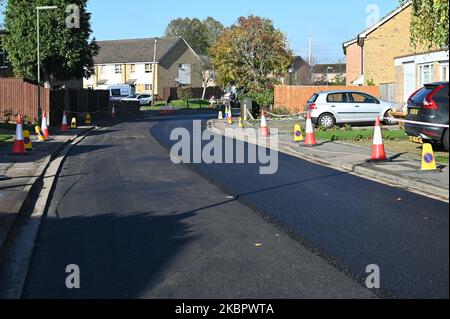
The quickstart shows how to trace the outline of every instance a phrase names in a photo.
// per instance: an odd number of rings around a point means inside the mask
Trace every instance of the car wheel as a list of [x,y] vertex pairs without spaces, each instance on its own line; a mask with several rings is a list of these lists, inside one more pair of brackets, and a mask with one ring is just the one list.
[[331,114],[327,113],[320,115],[318,122],[319,126],[321,126],[325,128],[331,128],[336,124],[336,120],[334,116]]
[[390,126],[395,125],[399,122],[397,122],[393,120],[387,119],[391,117],[389,113],[391,111],[387,111],[384,115],[384,121],[383,121],[385,125],[389,125]]
[[444,147],[447,152],[449,151],[449,131],[448,128],[444,134],[443,143]]

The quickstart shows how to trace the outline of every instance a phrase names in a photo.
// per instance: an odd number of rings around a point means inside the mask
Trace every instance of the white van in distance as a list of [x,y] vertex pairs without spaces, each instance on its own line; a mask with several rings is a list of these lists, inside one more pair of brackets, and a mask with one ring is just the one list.
[[117,85],[102,85],[98,86],[97,90],[108,90],[110,93],[110,101],[119,101],[129,96],[135,95],[135,88],[132,86],[124,84],[123,85],[119,84],[115,84]]

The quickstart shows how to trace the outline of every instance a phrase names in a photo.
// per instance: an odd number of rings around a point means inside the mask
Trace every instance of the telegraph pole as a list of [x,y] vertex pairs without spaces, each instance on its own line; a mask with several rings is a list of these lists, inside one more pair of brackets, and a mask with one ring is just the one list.
[[152,107],[156,106],[155,105],[155,82],[156,64],[156,52],[158,39],[159,38],[155,37],[154,42],[154,54],[153,58],[152,75]]
[[310,69],[310,84],[313,84],[312,73],[313,73],[313,69],[312,62],[313,64],[312,57],[312,28],[310,24],[309,41],[308,58],[308,62]]

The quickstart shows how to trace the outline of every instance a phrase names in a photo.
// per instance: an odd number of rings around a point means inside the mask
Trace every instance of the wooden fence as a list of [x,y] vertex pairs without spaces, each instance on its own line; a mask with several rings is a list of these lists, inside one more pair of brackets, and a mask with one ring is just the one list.
[[[66,110],[69,117],[76,116],[80,116],[89,113],[94,114],[109,110],[109,92],[101,90],[71,89],[67,89],[53,90],[41,88],[41,108],[47,112],[51,125],[59,125],[62,118],[63,111]],[[12,78],[0,78],[0,121],[10,120],[15,121],[18,114],[22,115],[26,122],[37,122],[38,116],[38,110],[37,85],[24,79]]]
[[[4,121],[7,120],[12,120],[14,121],[18,114],[22,115],[26,121],[34,121],[38,116],[38,89],[37,85],[24,79],[16,78],[0,78],[0,120]],[[49,112],[50,98],[50,90],[42,88],[41,91],[41,104],[43,109]]]
[[283,107],[292,112],[304,112],[308,100],[316,93],[333,90],[350,90],[358,92],[363,92],[379,98],[380,96],[380,88],[377,86],[289,86],[282,85],[278,86],[275,86],[274,91],[275,98],[274,105],[275,108]]

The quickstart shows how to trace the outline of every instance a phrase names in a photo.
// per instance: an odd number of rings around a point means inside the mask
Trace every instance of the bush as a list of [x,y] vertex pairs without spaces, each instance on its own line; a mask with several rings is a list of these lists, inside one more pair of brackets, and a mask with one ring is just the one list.
[[178,87],[177,90],[177,94],[179,98],[183,100],[188,101],[188,100],[193,98],[193,95],[192,88],[188,87]]
[[268,107],[274,103],[274,90],[272,89],[265,89],[265,90],[257,92],[251,92],[247,95],[250,97],[257,103],[263,107]]
[[272,112],[273,114],[280,115],[289,115],[293,113],[285,107],[283,106],[279,106],[281,107],[274,108]]

